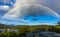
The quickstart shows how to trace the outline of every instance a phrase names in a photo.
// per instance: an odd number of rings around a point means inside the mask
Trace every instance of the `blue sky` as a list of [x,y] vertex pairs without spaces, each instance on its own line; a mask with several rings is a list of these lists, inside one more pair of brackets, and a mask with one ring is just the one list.
[[[27,17],[24,18],[30,21],[29,25],[30,23],[32,25],[33,24],[37,24],[38,23],[39,25],[39,22],[46,22],[48,24],[53,24],[54,25],[58,20],[59,22],[59,18],[55,17],[47,16],[39,16],[35,18],[39,19],[36,21],[35,19],[35,21],[31,19],[34,19],[35,17],[30,17],[29,15],[29,18],[25,18]],[[60,15],[60,0],[38,0],[35,2],[39,2],[38,3],[48,7],[50,8]],[[3,22],[1,19],[0,23],[1,22],[5,24],[15,24],[13,25],[22,24],[27,24],[24,22],[25,23],[21,22],[12,22],[15,20],[8,20],[4,19]],[[9,1],[11,0],[9,0],[8,3],[5,4],[3,1],[4,0],[1,0],[0,3],[0,5],[5,6],[3,5],[8,5],[10,9],[13,5],[12,3],[11,5],[11,2],[15,3],[17,1],[13,0]],[[0,11],[0,16],[2,20],[2,16],[9,11],[3,10],[1,12],[1,8]],[[7,1],[8,0],[6,0],[6,1]],[[5,21],[4,22],[4,20],[5,20]]]
[[0,0],[0,5],[6,5],[11,6],[14,5],[10,3],[12,2],[13,3],[17,2],[14,0]]

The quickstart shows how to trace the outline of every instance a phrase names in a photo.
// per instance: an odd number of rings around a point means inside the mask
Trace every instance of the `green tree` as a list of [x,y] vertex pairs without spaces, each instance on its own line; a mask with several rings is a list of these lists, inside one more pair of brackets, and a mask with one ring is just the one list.
[[60,22],[57,22],[58,25],[60,25]]

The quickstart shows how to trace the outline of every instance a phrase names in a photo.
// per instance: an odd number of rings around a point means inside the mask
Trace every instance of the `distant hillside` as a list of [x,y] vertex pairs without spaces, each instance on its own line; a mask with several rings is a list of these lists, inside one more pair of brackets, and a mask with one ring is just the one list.
[[0,29],[10,28],[9,27],[8,25],[0,24]]
[[51,27],[55,27],[51,25],[35,25],[31,26],[27,25],[19,25],[13,26],[15,25],[10,25],[0,24],[0,29],[4,29],[8,28],[15,29],[27,27],[33,27],[31,28],[36,27],[48,27],[46,26]]

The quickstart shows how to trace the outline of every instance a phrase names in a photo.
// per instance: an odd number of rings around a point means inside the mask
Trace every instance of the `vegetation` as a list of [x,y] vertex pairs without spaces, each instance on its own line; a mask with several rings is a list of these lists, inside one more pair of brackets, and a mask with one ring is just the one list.
[[[47,25],[42,25],[30,26],[26,25],[20,26],[22,25],[15,26],[11,25],[13,26],[9,26],[4,25],[1,27],[3,30],[3,28],[4,27],[4,28],[5,29],[6,28],[12,29],[15,30],[16,29],[20,31],[16,32],[6,32],[8,31],[4,32],[0,32],[0,37],[26,37],[26,33],[36,31],[34,30],[39,30],[50,31],[60,33],[60,23],[59,22],[56,24],[59,24],[55,26]],[[1,26],[3,24],[0,25]],[[7,26],[5,27],[4,26]]]

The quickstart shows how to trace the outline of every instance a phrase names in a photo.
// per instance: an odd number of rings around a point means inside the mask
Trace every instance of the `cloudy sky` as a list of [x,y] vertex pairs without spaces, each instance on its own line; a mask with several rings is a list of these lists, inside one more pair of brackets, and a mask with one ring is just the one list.
[[[2,0],[0,1],[0,17],[1,17],[7,14],[6,13],[8,13],[9,10],[14,6],[14,4],[16,2],[16,6],[19,5],[19,2],[21,2],[23,3],[26,2],[26,1],[29,2],[29,1],[26,0]],[[60,0],[31,0],[32,3],[32,1],[36,3],[41,4],[41,5],[45,6],[53,10],[53,11],[55,11],[56,13],[60,15]],[[49,16],[49,17],[48,16],[46,17],[44,16],[44,17],[42,17],[41,16],[36,18],[41,18],[41,19],[39,19],[40,21],[37,22],[41,22],[44,21],[45,22],[47,21],[48,23],[47,24],[50,23],[50,24],[53,24],[56,23],[58,21],[57,19],[59,18],[54,18]],[[5,21],[3,21],[1,20],[0,22],[4,23],[4,24],[7,24],[8,21],[8,24],[21,24],[22,23],[22,24],[26,24],[25,22],[24,23],[22,22],[20,23],[20,22],[18,22],[16,23],[16,22],[13,22],[14,20],[12,20],[12,21],[11,20],[7,20],[5,19]],[[31,20],[32,18],[35,18],[35,17],[29,17],[28,20]],[[49,21],[47,21],[47,17],[48,17],[49,19],[48,19]],[[34,23],[30,23],[30,24],[34,24]],[[45,19],[42,19],[42,18],[45,18]],[[10,23],[9,21],[11,21]],[[52,23],[52,22],[54,22]],[[16,2],[17,1],[17,2]],[[30,18],[31,18],[31,19]],[[51,19],[52,19],[52,20]],[[32,21],[33,21],[33,20]],[[51,20],[51,21],[50,20]],[[37,23],[36,23],[37,24]],[[39,24],[39,23],[38,24]]]
[[55,11],[59,14],[60,14],[60,0],[21,0],[17,0],[17,4],[19,4],[21,2],[19,1],[23,2],[27,2],[25,1],[29,2],[33,2],[41,4],[50,8]]
[[[59,14],[60,14],[60,0],[39,0],[40,2],[39,3],[43,4],[43,5],[48,7],[55,11]],[[37,0],[37,2],[38,2],[38,1]]]

